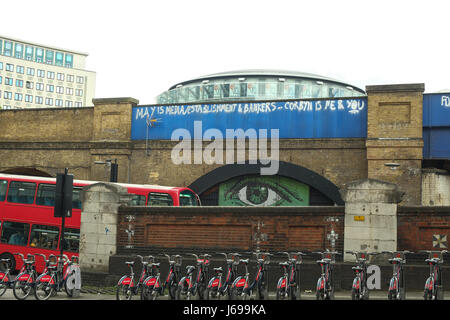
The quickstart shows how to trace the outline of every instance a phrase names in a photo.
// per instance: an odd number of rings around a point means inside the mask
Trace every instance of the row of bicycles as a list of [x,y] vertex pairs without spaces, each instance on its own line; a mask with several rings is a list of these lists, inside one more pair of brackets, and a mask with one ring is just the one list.
[[[243,255],[239,253],[216,253],[224,258],[225,262],[224,267],[213,268],[212,276],[208,278],[211,258],[211,254],[185,254],[195,259],[195,265],[186,265],[184,275],[181,270],[183,256],[163,254],[160,256],[167,260],[169,267],[166,275],[162,276],[160,271],[161,263],[155,261],[155,257],[137,255],[142,265],[142,271],[137,277],[133,270],[135,261],[125,261],[131,272],[121,277],[116,286],[116,300],[131,300],[133,296],[139,296],[141,300],[155,300],[167,293],[169,299],[176,300],[213,300],[224,299],[235,300],[268,300],[268,266],[274,254],[257,251],[248,253],[256,258],[256,274],[251,279],[248,267],[249,258],[243,260]],[[306,253],[300,252],[278,252],[275,254],[286,257],[279,265],[282,270],[282,275],[278,280],[276,290],[276,300],[295,300],[301,298],[300,281],[300,266]],[[316,287],[316,300],[329,300],[334,299],[335,286],[335,277],[334,273],[335,257],[341,253],[328,250],[324,252],[312,252],[307,254],[318,254],[321,258],[315,262],[322,268]],[[393,266],[393,272],[389,285],[388,300],[403,300],[406,296],[404,269],[406,262],[406,254],[413,253],[408,251],[385,251],[381,253],[390,255],[389,261]],[[441,266],[443,262],[443,256],[447,251],[420,251],[429,255],[425,261],[430,265],[430,275],[425,283],[424,300],[436,300],[443,299],[443,291],[441,277]],[[352,285],[351,298],[355,300],[369,300],[369,290],[367,284],[367,270],[370,256],[381,254],[352,251],[345,252],[356,256],[356,265],[352,268],[355,274]],[[243,266],[244,272],[238,273],[238,266]]]
[[[19,300],[25,300],[30,296],[34,295],[37,300],[47,300],[51,297],[55,296],[60,291],[64,290],[69,297],[72,297],[75,287],[75,274],[79,268],[77,256],[73,256],[71,260],[65,255],[57,256],[52,254],[47,257],[43,254],[28,254],[26,258],[20,253],[13,253],[22,259],[23,265],[16,277],[11,274],[11,259],[1,259],[0,262],[3,266],[4,272],[0,272],[0,296],[4,295],[7,289],[12,289],[14,297]],[[42,257],[45,262],[45,267],[42,273],[38,273],[35,266],[36,256]]]

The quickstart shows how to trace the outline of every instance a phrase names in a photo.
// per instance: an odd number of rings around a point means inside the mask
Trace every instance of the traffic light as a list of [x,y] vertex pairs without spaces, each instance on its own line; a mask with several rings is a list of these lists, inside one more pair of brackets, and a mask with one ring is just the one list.
[[54,217],[71,217],[72,213],[72,204],[73,182],[73,175],[67,173],[67,169],[64,174],[60,173],[57,174],[56,184],[55,201],[54,213]]

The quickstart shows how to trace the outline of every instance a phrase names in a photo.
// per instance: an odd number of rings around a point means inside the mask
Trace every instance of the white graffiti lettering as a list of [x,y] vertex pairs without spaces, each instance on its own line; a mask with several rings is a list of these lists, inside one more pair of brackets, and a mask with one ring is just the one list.
[[[135,114],[135,120],[152,118],[155,113],[159,116],[163,115],[176,116],[187,116],[193,114],[216,114],[221,113],[230,114],[234,113],[243,114],[264,114],[278,112],[325,112],[341,112],[346,110],[352,114],[359,114],[365,107],[365,103],[363,99],[355,99],[347,100],[331,99],[329,100],[324,100],[310,101],[306,100],[300,101],[288,101],[283,104],[275,102],[247,103],[223,104],[184,105],[156,106],[138,107]],[[450,98],[444,96],[442,99],[442,105],[450,106]]]
[[441,99],[441,105],[445,107],[450,107],[450,96],[442,96]]

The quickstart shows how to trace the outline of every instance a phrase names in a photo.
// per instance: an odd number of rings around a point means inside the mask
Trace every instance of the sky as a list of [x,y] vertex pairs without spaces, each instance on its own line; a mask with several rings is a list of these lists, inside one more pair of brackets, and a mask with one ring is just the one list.
[[425,83],[425,93],[450,89],[450,1],[425,1],[381,0],[375,1],[327,0],[230,0],[226,1],[204,0],[126,0],[82,0],[72,1],[50,0],[7,1],[2,10],[0,35],[52,46],[87,53],[86,69],[96,72],[96,98],[133,97],[142,105],[156,103],[155,97],[176,83],[214,73],[247,69],[276,69],[312,73],[337,79],[364,89],[368,85],[410,83]]

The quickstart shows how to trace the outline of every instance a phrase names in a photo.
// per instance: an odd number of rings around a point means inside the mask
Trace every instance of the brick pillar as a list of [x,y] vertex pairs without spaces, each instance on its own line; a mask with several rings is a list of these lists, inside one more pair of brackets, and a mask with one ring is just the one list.
[[[394,184],[372,179],[364,179],[345,184],[341,191],[342,196],[345,202],[344,237],[344,251],[363,251],[370,252],[393,251],[397,250],[397,205],[401,200],[404,193],[398,190],[397,186]],[[354,261],[354,256],[348,254],[344,254],[344,261]]]
[[[379,85],[366,87],[368,102],[368,124],[366,146],[367,150],[368,178],[385,181],[397,184],[405,193],[402,205],[421,205],[421,170],[423,154],[423,100],[424,84]],[[396,167],[385,164],[396,163]]]
[[111,98],[93,99],[94,109],[92,135],[92,146],[90,153],[91,173],[90,180],[105,181],[110,181],[108,168],[102,165],[94,164],[97,161],[105,162],[107,160],[117,160],[118,166],[118,182],[122,182],[131,183],[131,132],[132,108],[140,102],[133,98],[125,97],[127,98]]
[[79,253],[81,269],[88,272],[109,272],[109,257],[116,254],[117,228],[117,220],[118,209],[120,205],[126,203],[131,197],[127,192],[127,188],[111,183],[97,183],[83,188],[81,195],[82,207],[80,233],[80,249]]

